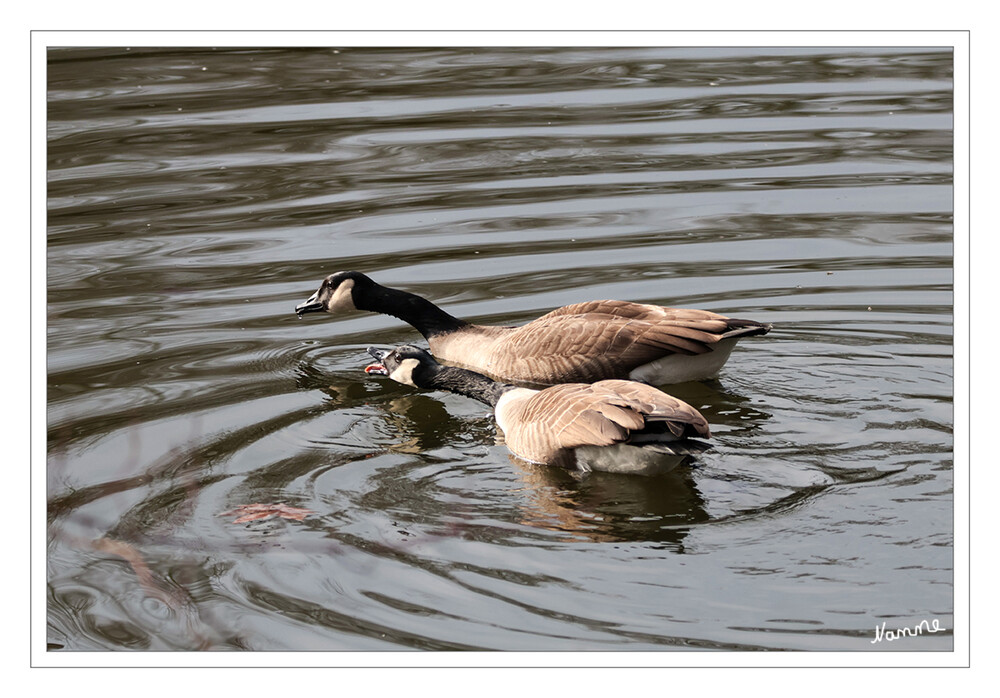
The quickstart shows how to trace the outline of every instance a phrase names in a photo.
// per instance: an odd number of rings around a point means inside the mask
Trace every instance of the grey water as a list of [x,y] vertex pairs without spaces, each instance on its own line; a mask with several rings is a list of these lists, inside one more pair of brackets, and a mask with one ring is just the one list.
[[[47,368],[47,599],[49,652],[84,650],[698,650],[951,651],[954,603],[952,53],[930,48],[224,48],[53,48],[48,55]],[[296,317],[294,310],[330,272],[350,269],[429,298],[456,316],[484,323],[515,324],[567,303],[609,298],[705,309],[775,324],[770,335],[743,340],[718,378],[667,388],[702,411],[712,427],[714,448],[665,478],[575,473],[521,462],[507,453],[484,406],[455,394],[423,393],[364,373],[367,346],[422,342],[415,330],[391,317],[366,314]],[[887,640],[875,633],[936,620],[945,631]],[[252,504],[287,514],[254,519]]]

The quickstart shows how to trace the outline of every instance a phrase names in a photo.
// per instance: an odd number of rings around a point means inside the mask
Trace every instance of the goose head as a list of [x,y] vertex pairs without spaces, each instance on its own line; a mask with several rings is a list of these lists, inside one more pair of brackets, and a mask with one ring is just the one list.
[[431,381],[434,375],[441,367],[433,357],[426,351],[411,345],[403,345],[390,350],[370,347],[366,351],[376,359],[377,363],[369,365],[365,368],[366,374],[384,375],[397,382],[419,388],[426,388],[431,387]]
[[329,275],[323,281],[318,290],[302,303],[296,306],[295,310],[298,316],[308,313],[315,312],[340,313],[338,312],[359,310],[354,297],[355,288],[372,284],[371,280],[362,273],[354,271],[340,271]]

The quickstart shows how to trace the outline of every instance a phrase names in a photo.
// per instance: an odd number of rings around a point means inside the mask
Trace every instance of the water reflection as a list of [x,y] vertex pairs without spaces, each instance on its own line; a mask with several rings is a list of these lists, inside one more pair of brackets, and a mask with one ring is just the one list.
[[518,469],[524,492],[529,493],[530,506],[525,509],[520,523],[570,534],[577,539],[599,542],[641,541],[664,544],[673,552],[684,552],[683,542],[689,526],[709,519],[688,462],[679,466],[671,472],[654,477],[639,477],[596,472],[583,475],[555,468],[527,463],[511,455],[510,460]]
[[[525,525],[571,534],[576,539],[595,541],[643,541],[669,544],[672,549],[682,553],[686,527],[711,520],[691,470],[699,468],[698,458],[690,458],[669,473],[643,477],[571,471],[551,466],[532,464],[508,453],[506,457],[519,481],[518,491],[529,499],[521,508],[517,521]],[[469,400],[470,409],[482,414],[474,418],[453,416],[440,401],[422,394],[395,395],[400,391],[411,390],[380,380],[386,393],[372,400],[384,422],[377,445],[395,453],[427,454],[454,446],[467,448],[475,444],[504,444],[489,411]],[[706,405],[706,416],[734,441],[761,429],[767,412],[750,406],[750,399],[724,391],[718,380],[672,386],[671,392],[692,404]],[[742,511],[740,516],[753,516],[753,511]]]

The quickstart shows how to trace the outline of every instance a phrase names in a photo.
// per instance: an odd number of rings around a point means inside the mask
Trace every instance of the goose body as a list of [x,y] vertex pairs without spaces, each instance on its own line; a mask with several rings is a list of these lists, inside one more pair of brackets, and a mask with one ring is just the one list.
[[426,352],[413,346],[402,346],[390,351],[371,348],[367,350],[380,362],[366,367],[366,372],[387,375],[395,381],[420,388],[446,390],[475,398],[493,407],[496,420],[509,450],[524,460],[576,469],[639,474],[657,474],[671,470],[690,455],[706,450],[709,446],[696,438],[710,438],[709,426],[703,416],[688,404],[646,384],[623,380],[604,380],[589,384],[577,383],[563,384],[539,390],[500,383],[484,375],[458,367],[440,365]]
[[395,316],[415,327],[426,338],[436,359],[510,382],[549,385],[571,382],[591,383],[609,379],[631,379],[659,385],[708,378],[718,374],[740,337],[765,334],[772,326],[754,321],[734,319],[710,311],[668,308],[654,305],[612,300],[591,301],[560,307],[523,326],[478,326],[453,317],[429,301],[411,293],[382,286],[357,271],[331,273],[312,296],[295,308],[298,315],[323,311],[335,314],[350,310],[363,310]]

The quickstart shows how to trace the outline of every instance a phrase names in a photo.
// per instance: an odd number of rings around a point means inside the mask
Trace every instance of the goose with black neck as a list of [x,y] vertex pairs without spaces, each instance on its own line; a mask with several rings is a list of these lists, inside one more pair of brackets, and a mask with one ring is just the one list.
[[502,381],[541,385],[575,382],[589,383],[607,379],[627,379],[662,385],[714,377],[721,369],[740,338],[769,333],[771,324],[731,318],[710,311],[669,308],[655,305],[613,300],[588,301],[558,308],[522,326],[490,326],[473,324],[455,317],[428,300],[412,293],[383,286],[358,271],[341,271],[327,276],[315,293],[294,309],[299,316],[320,311],[335,314],[351,311],[366,311],[391,315],[413,326],[426,338],[436,359],[486,374]]
[[492,407],[508,449],[523,460],[583,471],[602,471],[626,474],[653,475],[668,472],[710,446],[700,439],[710,438],[710,430],[706,420],[695,408],[651,386],[633,381],[605,380],[590,384],[570,383],[537,390],[499,382],[479,373],[458,367],[440,365],[427,351],[405,344],[390,351],[371,347],[367,351],[379,362],[365,367],[366,374],[386,375],[396,382],[427,390],[443,390],[471,397]]

